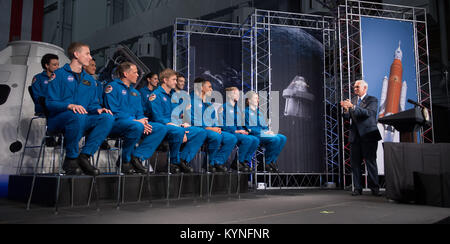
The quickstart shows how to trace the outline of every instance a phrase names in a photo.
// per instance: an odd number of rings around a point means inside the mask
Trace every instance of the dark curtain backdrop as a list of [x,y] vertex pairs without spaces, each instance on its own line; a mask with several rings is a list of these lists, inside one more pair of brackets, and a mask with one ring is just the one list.
[[242,57],[241,52],[241,38],[232,37],[234,38],[218,36],[193,34],[191,37],[191,48],[190,63],[191,67],[190,88],[193,89],[193,81],[198,77],[202,77],[210,80],[215,91],[222,92],[227,87],[234,86],[241,88],[242,84],[241,79],[241,61]]

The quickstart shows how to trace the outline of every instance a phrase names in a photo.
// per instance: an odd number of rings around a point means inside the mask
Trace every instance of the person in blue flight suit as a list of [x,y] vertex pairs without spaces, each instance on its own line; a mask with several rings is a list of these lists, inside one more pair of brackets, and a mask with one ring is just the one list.
[[159,79],[158,74],[154,73],[150,73],[145,76],[143,83],[145,85],[143,87],[139,89],[140,94],[141,92],[142,103],[144,111],[145,116],[151,121],[151,108],[149,105],[148,101],[149,101],[154,98],[153,91],[158,87]]
[[97,68],[95,59],[92,59],[87,66],[83,66],[83,69],[97,81],[97,93],[99,101],[100,104],[103,105],[103,94],[105,82],[99,81],[97,76],[96,73]]
[[251,162],[253,154],[255,153],[260,143],[259,138],[249,134],[245,129],[244,126],[245,121],[243,119],[241,110],[238,104],[240,97],[240,93],[238,88],[235,87],[225,88],[226,93],[227,101],[223,106],[223,125],[222,129],[223,131],[231,133],[236,136],[238,140],[237,144],[239,148],[239,164],[233,163],[230,168],[237,170],[247,172],[251,171],[249,164]]
[[259,109],[259,97],[257,93],[253,92],[249,92],[247,95],[247,106],[245,112],[245,123],[247,130],[250,134],[255,136],[259,138],[261,145],[265,147],[266,151],[265,152],[266,170],[274,173],[278,172],[278,168],[276,164],[277,159],[285,145],[287,141],[286,136],[280,134],[276,134],[269,130],[265,118]]
[[[144,115],[142,104],[142,99],[140,94],[133,86],[137,81],[139,75],[136,65],[128,62],[124,62],[118,67],[117,72],[120,78],[113,81],[106,86],[104,98],[105,107],[111,110],[114,115],[115,119],[114,125],[111,131],[111,135],[118,135],[124,138],[122,156],[122,172],[126,174],[132,174],[134,172],[143,174],[147,172],[147,168],[142,165],[142,161],[144,161],[151,157],[154,152],[159,146],[166,135],[167,130],[164,125],[156,123],[149,123],[147,118]],[[139,146],[136,148],[134,147],[139,142]],[[119,160],[117,165],[119,168]]]
[[[150,102],[152,117],[153,121],[166,125],[168,130],[167,137],[169,142],[170,158],[170,167],[172,172],[179,172],[180,170],[185,173],[192,173],[193,169],[190,165],[191,160],[193,159],[206,139],[206,133],[200,128],[192,127],[188,124],[184,123],[177,117],[172,116],[174,109],[179,107],[178,103],[179,101],[171,99],[177,82],[177,74],[174,70],[166,69],[160,73],[161,86],[156,89],[153,94],[155,95],[154,99]],[[186,142],[184,148],[180,151],[181,146],[183,142]]]
[[[83,66],[84,71],[93,77],[97,82],[97,95],[100,105],[103,106],[103,93],[106,82],[101,82],[103,81],[98,80],[98,77],[96,73],[97,68],[95,59],[92,59],[87,66]],[[106,139],[101,145],[100,149],[101,148],[103,150],[109,150],[110,148]]]
[[[69,175],[79,174],[82,172],[89,175],[99,175],[100,171],[91,165],[89,159],[98,150],[100,145],[105,139],[110,132],[114,121],[114,118],[110,110],[101,107],[98,102],[96,81],[82,69],[83,65],[88,65],[91,59],[90,50],[88,45],[76,42],[70,45],[68,49],[68,53],[71,63],[55,71],[55,79],[49,84],[46,105],[49,111],[48,124],[48,130],[52,132],[63,132],[66,145],[66,158],[63,165],[63,170]],[[79,154],[79,142],[84,135],[87,135],[85,145]]]
[[177,83],[175,89],[176,93],[177,92],[185,91],[186,81],[186,79],[181,73],[177,73]]
[[33,101],[35,105],[35,114],[46,114],[45,108],[41,105],[45,105],[45,99],[47,95],[48,91],[48,84],[54,80],[55,76],[54,72],[59,68],[59,57],[54,54],[45,54],[41,60],[41,65],[44,71],[42,73],[38,74],[34,77],[32,81]]
[[[189,117],[187,115],[185,119],[184,112],[184,110],[189,113],[191,106],[189,102],[190,96],[186,92],[185,87],[186,83],[186,79],[185,78],[181,73],[177,72],[177,81],[176,85],[172,94],[172,100],[176,99],[178,102],[178,108],[179,108],[176,112],[177,112],[183,108],[183,112],[179,112],[179,117],[182,119],[183,123],[191,124],[191,121],[189,121]],[[187,101],[184,108],[183,104],[186,100]]]
[[237,138],[233,134],[223,131],[220,127],[216,127],[218,123],[214,107],[211,103],[206,102],[206,98],[212,96],[212,87],[211,82],[202,78],[197,78],[194,82],[194,90],[191,94],[191,126],[198,126],[206,130],[207,136],[206,142],[208,145],[209,162],[212,167],[210,167],[212,172],[227,172],[228,170],[225,165],[227,160],[231,154],[237,142]]

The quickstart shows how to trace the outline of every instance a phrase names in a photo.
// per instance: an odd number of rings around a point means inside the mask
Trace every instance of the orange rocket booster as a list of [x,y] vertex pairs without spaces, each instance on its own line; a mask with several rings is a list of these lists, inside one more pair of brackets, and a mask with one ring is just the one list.
[[386,108],[385,113],[386,115],[395,114],[399,112],[400,108],[400,103],[402,88],[403,72],[402,61],[398,59],[395,59],[391,67],[390,75],[389,77],[388,90],[386,100]]

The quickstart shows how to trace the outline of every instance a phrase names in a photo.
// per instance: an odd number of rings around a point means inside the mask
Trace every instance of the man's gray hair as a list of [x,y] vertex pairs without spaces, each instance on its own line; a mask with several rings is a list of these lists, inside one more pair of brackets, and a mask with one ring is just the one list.
[[362,86],[368,88],[368,83],[366,81],[362,80],[359,80],[355,82],[355,84],[359,82]]

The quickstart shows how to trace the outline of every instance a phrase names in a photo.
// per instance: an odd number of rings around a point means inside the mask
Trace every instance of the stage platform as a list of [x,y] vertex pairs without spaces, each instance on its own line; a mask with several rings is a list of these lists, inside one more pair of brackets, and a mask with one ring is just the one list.
[[[237,173],[221,173],[216,174],[184,174],[170,175],[170,183],[168,184],[168,174],[146,175],[130,175],[121,177],[121,190],[120,203],[128,203],[166,199],[197,198],[205,196],[221,194],[227,195],[245,193],[248,191],[248,184],[249,174],[239,173],[239,181]],[[89,206],[90,204],[105,203],[112,203],[117,202],[117,197],[119,177],[116,175],[102,175],[97,177],[94,183],[94,177],[88,176],[61,176],[61,180],[59,194],[58,207],[66,207]],[[52,207],[56,205],[56,197],[58,176],[39,175],[36,179],[32,200],[33,205]],[[8,199],[14,201],[26,203],[30,192],[33,176],[18,176],[12,175],[9,179]]]
[[55,208],[35,206],[29,211],[25,211],[25,204],[6,200],[0,200],[0,224],[18,224],[22,223],[45,224],[183,224],[323,224],[432,224],[440,222],[449,223],[450,209],[444,208],[390,202],[385,197],[372,197],[369,192],[365,192],[363,196],[352,197],[348,191],[336,190],[272,190],[268,191],[249,192],[239,195],[217,195],[210,198],[183,198],[171,201],[169,206],[165,200],[154,200],[151,205],[146,201],[139,203],[130,203],[122,205],[119,211],[112,202],[103,203],[98,212],[95,206],[88,207],[62,208],[57,216],[53,213]]

